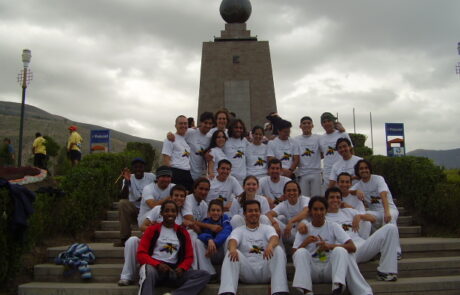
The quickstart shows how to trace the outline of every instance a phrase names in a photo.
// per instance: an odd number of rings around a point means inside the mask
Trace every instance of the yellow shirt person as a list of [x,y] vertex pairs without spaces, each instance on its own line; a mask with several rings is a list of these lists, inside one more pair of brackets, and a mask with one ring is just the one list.
[[45,143],[46,141],[43,136],[39,136],[37,137],[36,137],[33,143],[33,153],[36,154],[42,154],[46,155],[46,148]]
[[67,145],[67,149],[70,151],[72,150],[81,151],[81,145],[83,141],[82,137],[75,131],[77,130],[72,130],[72,131],[68,139]]

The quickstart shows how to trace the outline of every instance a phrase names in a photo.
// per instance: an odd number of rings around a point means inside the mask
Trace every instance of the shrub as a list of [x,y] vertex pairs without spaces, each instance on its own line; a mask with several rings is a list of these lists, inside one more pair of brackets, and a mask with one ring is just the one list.
[[50,137],[45,135],[44,138],[46,140],[45,142],[46,152],[49,157],[54,157],[58,155],[60,147],[55,141],[54,139]]
[[367,140],[367,136],[363,134],[353,133],[349,133],[349,135],[352,141],[354,147],[364,147],[365,145],[365,141]]
[[145,171],[152,171],[153,164],[156,158],[156,151],[152,146],[150,143],[134,142],[128,142],[126,146],[125,151],[130,152],[137,152],[141,153],[141,157],[146,161],[146,166]]

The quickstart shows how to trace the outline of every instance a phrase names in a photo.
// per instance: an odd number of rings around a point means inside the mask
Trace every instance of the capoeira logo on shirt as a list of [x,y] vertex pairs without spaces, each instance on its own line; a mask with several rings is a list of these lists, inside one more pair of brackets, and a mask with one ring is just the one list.
[[242,158],[244,156],[244,152],[239,150],[237,150],[236,154],[232,157],[235,158]]
[[335,149],[334,147],[328,146],[328,149],[326,155],[334,155]]
[[292,156],[293,155],[285,152],[284,153],[281,159],[279,160],[282,161],[289,161]]
[[225,196],[219,195],[217,198],[217,199],[223,201],[221,202],[226,202],[227,200],[227,198],[223,197]]
[[190,155],[190,152],[185,149],[182,155],[182,157],[187,157],[187,159]]
[[344,231],[349,231],[352,227],[352,225],[350,224],[342,224],[342,227]]
[[203,156],[205,152],[204,148],[203,147],[199,147],[201,148],[195,153],[196,155]]
[[166,243],[162,248],[160,251],[161,252],[165,252],[171,254],[173,254],[176,250],[177,252],[177,246],[171,243]]
[[371,204],[376,204],[380,203],[380,196],[373,196],[369,197],[371,198]]
[[311,155],[315,153],[315,152],[309,149],[310,148],[305,148],[305,150],[302,155],[302,156],[306,156],[311,157]]
[[262,166],[267,162],[262,158],[258,157],[258,159],[254,165],[255,166]]
[[250,253],[258,254],[262,254],[264,252],[264,248],[262,247],[260,247],[256,245],[252,245],[252,247],[249,252]]
[[279,198],[277,197],[276,197],[274,197],[274,204],[277,205],[283,201]]

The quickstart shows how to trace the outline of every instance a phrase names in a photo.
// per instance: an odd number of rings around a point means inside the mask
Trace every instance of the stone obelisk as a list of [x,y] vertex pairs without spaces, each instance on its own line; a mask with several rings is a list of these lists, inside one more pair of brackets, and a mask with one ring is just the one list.
[[220,6],[220,14],[226,22],[224,31],[220,31],[222,36],[214,38],[214,42],[203,42],[199,98],[198,115],[205,111],[214,112],[220,108],[224,108],[236,113],[237,117],[243,120],[248,128],[263,124],[268,113],[277,111],[269,46],[268,41],[258,41],[256,37],[251,36],[251,32],[246,29],[246,22],[251,14],[252,8],[249,0],[223,0]]

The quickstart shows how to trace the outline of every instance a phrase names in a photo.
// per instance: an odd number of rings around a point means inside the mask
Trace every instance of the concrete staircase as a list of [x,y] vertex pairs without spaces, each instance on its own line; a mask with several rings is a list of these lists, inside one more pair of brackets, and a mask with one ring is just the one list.
[[[460,294],[460,239],[442,238],[431,238],[421,237],[421,227],[412,224],[412,219],[403,208],[399,208],[400,214],[398,221],[403,252],[403,259],[399,261],[399,277],[397,282],[381,282],[375,280],[377,261],[360,264],[361,271],[372,287],[375,294],[391,294],[395,295],[410,294],[438,294],[447,295]],[[112,210],[107,212],[107,219],[101,222],[100,229],[95,232],[95,243],[89,244],[96,256],[96,263],[91,266],[93,278],[90,282],[83,282],[79,277],[79,273],[69,276],[63,276],[64,267],[53,263],[53,259],[59,253],[66,250],[68,246],[48,248],[48,263],[36,265],[34,269],[34,281],[19,286],[19,295],[107,295],[111,294],[122,295],[135,295],[138,291],[138,286],[118,287],[117,285],[123,262],[123,248],[113,247],[113,242],[119,238],[118,203],[114,203]],[[269,295],[269,285],[250,285],[240,284],[238,294],[245,295]],[[331,284],[315,284],[314,291],[315,295],[330,294]],[[219,284],[209,284],[201,294],[208,295],[217,293]],[[288,279],[292,281],[294,270],[293,264],[289,262],[287,267]],[[135,226],[133,234],[140,235],[139,229]],[[157,294],[161,294],[168,291],[160,288]],[[297,290],[291,289],[291,294],[300,294]]]

